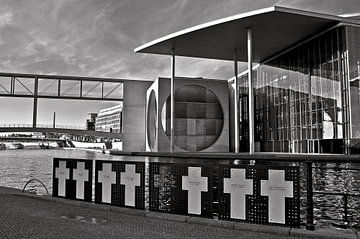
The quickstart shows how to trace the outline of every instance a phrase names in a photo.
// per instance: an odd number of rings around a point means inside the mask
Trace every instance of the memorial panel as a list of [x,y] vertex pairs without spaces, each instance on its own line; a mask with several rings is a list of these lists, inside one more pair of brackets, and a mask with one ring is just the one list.
[[98,160],[95,164],[95,203],[106,204],[110,204],[116,206],[129,207],[141,209],[145,209],[145,164],[141,162],[107,161],[102,161]]
[[274,225],[282,225],[292,227],[300,227],[300,194],[299,171],[299,167],[271,166],[247,166],[219,165],[219,219],[226,220],[231,220],[242,221],[252,223]]
[[52,193],[54,197],[61,197],[69,199],[81,200],[91,202],[92,200],[92,182],[93,162],[92,160],[76,159],[72,159],[54,158],[53,161],[53,193]]
[[162,163],[156,163],[150,162],[149,195],[149,210],[154,211],[165,212],[177,214],[197,216],[212,218],[213,214],[212,198],[213,194],[213,167],[205,165],[180,164]]

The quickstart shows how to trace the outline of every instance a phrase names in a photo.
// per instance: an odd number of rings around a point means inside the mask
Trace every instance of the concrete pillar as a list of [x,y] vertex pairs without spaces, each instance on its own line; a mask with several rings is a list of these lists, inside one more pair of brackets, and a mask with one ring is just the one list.
[[254,97],[252,77],[252,29],[248,27],[247,32],[247,40],[248,60],[248,84],[249,98],[248,102],[249,106],[249,154],[253,154],[255,150],[254,129],[255,122],[254,111],[255,108],[254,103]]
[[34,91],[33,93],[34,97],[33,106],[33,122],[32,124],[33,128],[36,128],[37,122],[37,114],[38,98],[38,79],[39,78],[35,77],[34,87]]
[[239,153],[239,98],[238,71],[237,51],[235,49],[234,52],[234,83],[235,87],[234,96],[234,126],[235,130],[234,134],[235,139],[234,144],[235,144],[234,151],[235,153]]
[[56,112],[54,112],[53,115],[53,127],[55,130],[56,126]]
[[170,95],[170,100],[171,104],[170,109],[170,152],[174,152],[174,105],[175,107],[174,100],[174,96],[175,78],[175,50],[173,47],[172,52],[171,71],[171,76]]

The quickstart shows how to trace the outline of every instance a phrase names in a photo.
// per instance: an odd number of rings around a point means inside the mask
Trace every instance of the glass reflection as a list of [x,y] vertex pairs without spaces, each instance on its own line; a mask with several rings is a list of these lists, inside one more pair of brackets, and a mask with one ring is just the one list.
[[[344,138],[349,137],[346,129],[348,122],[348,111],[344,101],[345,93],[344,87],[346,80],[346,70],[345,66],[346,54],[344,35],[345,27],[337,27],[275,58],[264,63],[254,70],[255,104],[255,145],[256,151],[271,152],[310,153],[344,153]],[[241,151],[248,151],[248,146],[247,79],[247,74],[240,77],[239,101],[240,121],[240,145]]]

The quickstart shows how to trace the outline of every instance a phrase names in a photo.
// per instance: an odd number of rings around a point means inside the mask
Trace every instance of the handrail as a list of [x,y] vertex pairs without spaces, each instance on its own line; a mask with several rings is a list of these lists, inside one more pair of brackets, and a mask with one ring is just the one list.
[[25,191],[25,189],[27,185],[31,182],[35,181],[39,182],[45,189],[48,196],[49,194],[48,190],[43,182],[38,179],[34,178],[32,179],[30,179],[25,185],[22,190],[23,194]]
[[344,163],[348,162],[355,163],[360,163],[360,155],[350,155],[328,154],[318,154],[314,155],[304,154],[291,154],[283,153],[285,154],[262,153],[256,153],[251,155],[247,153],[205,153],[201,152],[197,153],[188,153],[186,152],[176,153],[160,152],[162,153],[154,152],[132,152],[131,155],[134,156],[164,157],[167,158],[179,158],[214,159],[218,159],[241,160],[256,160],[261,161],[294,162],[304,162],[311,161],[314,163]]

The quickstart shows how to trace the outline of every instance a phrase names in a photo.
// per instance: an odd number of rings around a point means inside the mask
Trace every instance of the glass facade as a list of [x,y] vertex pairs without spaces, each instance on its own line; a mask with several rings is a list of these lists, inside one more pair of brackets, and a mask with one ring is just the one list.
[[[255,115],[255,151],[270,152],[311,153],[347,153],[351,135],[350,120],[352,115],[352,131],[360,135],[360,111],[359,106],[360,98],[359,94],[360,50],[358,43],[360,39],[360,29],[344,26],[338,26],[268,61],[263,63],[254,71]],[[239,94],[240,151],[248,151],[248,116],[247,103],[248,99],[247,78],[246,74],[240,77]],[[351,85],[351,113],[349,107],[349,85]],[[349,37],[349,60],[347,54],[347,33]],[[348,68],[348,61],[350,61],[350,72]],[[349,84],[349,74],[351,79]],[[352,98],[356,98],[356,103]]]
[[[351,121],[352,137],[353,139],[360,138],[360,78],[360,28],[352,27],[346,27],[347,35],[347,40],[349,64],[349,73],[350,91],[351,113]],[[359,145],[355,145],[358,142],[354,142],[353,141],[355,147],[359,148]]]

